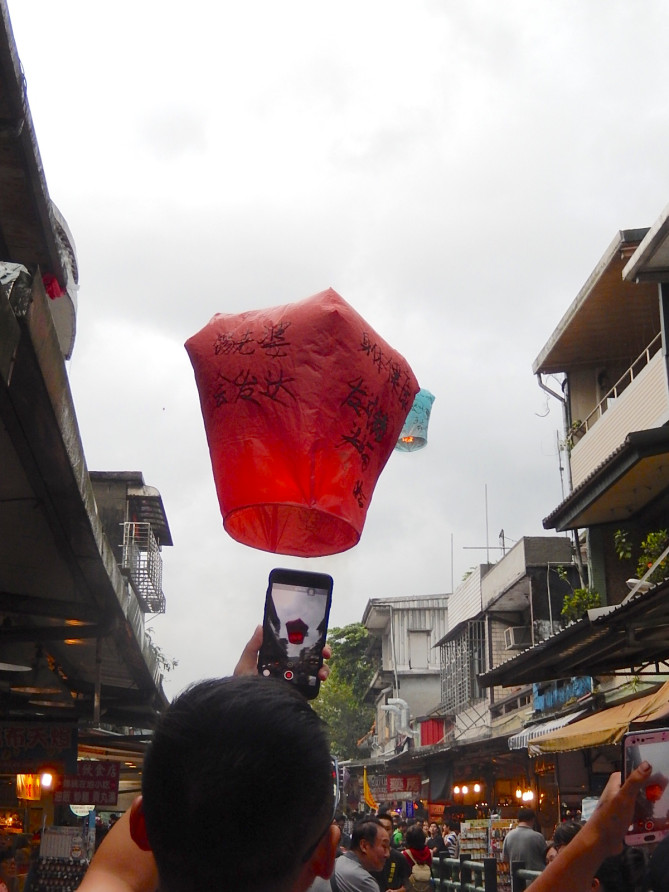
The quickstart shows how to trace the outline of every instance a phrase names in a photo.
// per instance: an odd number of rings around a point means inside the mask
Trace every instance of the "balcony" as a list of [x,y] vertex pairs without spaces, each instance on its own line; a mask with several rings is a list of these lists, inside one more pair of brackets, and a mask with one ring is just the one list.
[[128,579],[144,612],[152,614],[165,613],[166,603],[162,588],[162,558],[159,545],[149,522],[125,522],[123,526],[123,540],[121,570]]
[[597,467],[624,443],[626,437],[630,432],[662,427],[669,421],[669,392],[665,359],[661,350],[661,337],[659,333],[573,433],[574,444],[570,454],[572,482],[574,489]]

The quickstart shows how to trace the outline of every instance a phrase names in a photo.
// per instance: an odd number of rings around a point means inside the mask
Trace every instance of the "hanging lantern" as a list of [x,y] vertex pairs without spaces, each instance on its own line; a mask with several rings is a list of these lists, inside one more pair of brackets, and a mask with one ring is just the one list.
[[432,405],[435,399],[434,395],[425,389],[420,389],[408,414],[395,447],[397,451],[411,452],[419,450],[427,445],[427,434]]
[[224,528],[237,541],[263,550],[304,557],[329,555],[349,549],[358,542],[376,482],[395,444],[419,386],[409,365],[332,288],[297,303],[234,315],[218,314],[185,344],[195,373]]

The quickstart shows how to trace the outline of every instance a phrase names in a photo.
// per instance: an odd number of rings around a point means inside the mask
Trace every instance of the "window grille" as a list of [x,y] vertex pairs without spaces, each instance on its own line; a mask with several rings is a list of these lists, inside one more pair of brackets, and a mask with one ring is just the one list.
[[144,612],[155,614],[165,612],[165,599],[162,589],[162,558],[159,545],[151,528],[151,524],[146,522],[125,522],[124,527],[122,567],[130,581]]
[[452,714],[461,710],[483,696],[482,690],[477,680],[477,675],[485,671],[485,621],[475,620],[467,623],[458,637],[444,643],[441,647],[441,689],[442,709],[447,714]]

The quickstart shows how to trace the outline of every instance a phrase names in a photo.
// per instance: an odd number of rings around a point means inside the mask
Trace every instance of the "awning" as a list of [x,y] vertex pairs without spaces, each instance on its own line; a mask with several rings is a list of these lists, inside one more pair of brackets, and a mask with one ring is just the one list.
[[548,734],[532,744],[531,753],[535,755],[552,752],[564,752],[599,746],[618,744],[632,723],[646,723],[669,716],[669,681],[652,694],[599,711],[561,729]]
[[521,732],[510,737],[508,741],[509,750],[518,750],[528,748],[531,741],[537,738],[542,737],[565,726],[574,721],[584,714],[584,709],[570,714],[560,716],[544,722],[535,724],[527,727]]

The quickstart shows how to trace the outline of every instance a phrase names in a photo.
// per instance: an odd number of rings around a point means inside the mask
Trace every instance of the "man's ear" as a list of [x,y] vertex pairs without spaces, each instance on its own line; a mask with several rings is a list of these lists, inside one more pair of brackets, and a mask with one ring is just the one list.
[[335,859],[341,836],[341,830],[336,824],[332,824],[320,843],[317,847],[310,861],[315,876],[326,878],[330,877],[334,869]]
[[149,843],[146,828],[145,817],[143,809],[143,800],[141,794],[133,800],[130,809],[130,815],[129,819],[130,833],[132,839],[138,847],[144,851],[151,851],[151,847]]

